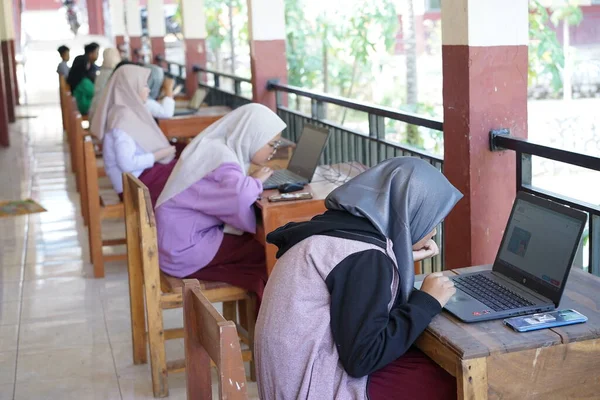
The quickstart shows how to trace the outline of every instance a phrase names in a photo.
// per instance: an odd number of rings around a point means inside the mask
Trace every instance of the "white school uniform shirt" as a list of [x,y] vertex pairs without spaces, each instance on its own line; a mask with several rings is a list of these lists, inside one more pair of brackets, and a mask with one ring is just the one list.
[[144,170],[153,166],[155,162],[154,155],[145,151],[135,142],[133,138],[123,131],[119,129],[112,129],[105,134],[102,148],[105,172],[117,193],[123,193],[122,173],[130,173],[137,178],[141,175]]
[[146,107],[150,112],[154,118],[161,119],[168,119],[174,117],[175,106],[175,102],[173,98],[169,97],[164,97],[160,102],[149,97],[145,104]]

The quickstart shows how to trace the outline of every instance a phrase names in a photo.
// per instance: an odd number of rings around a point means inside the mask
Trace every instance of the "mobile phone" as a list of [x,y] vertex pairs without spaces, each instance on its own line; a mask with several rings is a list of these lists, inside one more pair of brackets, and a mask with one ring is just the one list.
[[301,193],[284,193],[276,195],[269,196],[268,199],[271,203],[272,202],[291,201],[309,199],[312,199],[312,194],[309,192],[303,192]]
[[504,324],[519,332],[526,332],[536,330],[556,327],[587,322],[588,318],[582,314],[572,309],[556,311],[509,318],[504,320]]

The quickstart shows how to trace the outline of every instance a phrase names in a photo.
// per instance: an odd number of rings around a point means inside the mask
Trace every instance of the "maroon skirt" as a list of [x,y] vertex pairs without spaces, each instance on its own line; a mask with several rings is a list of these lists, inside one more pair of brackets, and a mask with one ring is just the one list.
[[394,399],[417,400],[457,400],[457,390],[456,379],[416,348],[410,348],[404,355],[385,367],[371,374],[369,378],[367,391],[370,400],[389,400]]
[[250,234],[247,233],[241,236],[225,234],[222,242],[217,253],[211,262],[203,268],[187,277],[188,278],[210,281],[224,282],[239,287],[243,288],[256,294],[260,305],[267,279],[265,252],[264,247]]

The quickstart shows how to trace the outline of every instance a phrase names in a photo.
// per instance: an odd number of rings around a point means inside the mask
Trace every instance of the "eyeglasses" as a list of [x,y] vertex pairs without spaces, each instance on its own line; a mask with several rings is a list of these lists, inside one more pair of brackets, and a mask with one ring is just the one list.
[[272,147],[272,151],[270,155],[267,160],[270,162],[276,153],[279,147],[281,147],[282,143],[283,143],[282,140],[278,140],[269,143],[269,146]]

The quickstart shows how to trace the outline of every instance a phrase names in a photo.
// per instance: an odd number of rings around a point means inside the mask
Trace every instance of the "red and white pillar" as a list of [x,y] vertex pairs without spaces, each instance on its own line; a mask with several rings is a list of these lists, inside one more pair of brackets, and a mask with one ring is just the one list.
[[186,94],[192,97],[198,87],[198,74],[194,73],[193,68],[194,65],[206,66],[206,30],[204,4],[204,0],[181,0],[183,27],[183,31],[185,46],[186,84]]
[[151,58],[153,64],[155,61],[155,57],[158,55],[165,57],[165,43],[164,39],[166,34],[165,16],[164,9],[164,0],[147,0],[148,32],[150,38],[152,55]]
[[248,0],[249,26],[250,48],[253,94],[253,101],[260,103],[276,111],[276,94],[267,90],[267,82],[272,79],[276,79],[282,84],[287,83],[287,71],[284,0]]
[[445,244],[446,259],[445,264],[446,269],[493,263],[515,195],[516,177],[514,152],[490,152],[489,147],[489,130],[508,127],[513,135],[524,138],[527,134],[528,7],[527,0],[454,0],[442,2],[442,33],[444,128],[444,174],[465,196],[446,219]]
[[16,73],[16,64],[14,51],[15,47],[14,40],[14,25],[13,21],[14,17],[12,0],[0,0],[0,50],[3,62],[3,67],[1,73],[4,78],[4,83],[6,90],[5,94],[6,100],[6,106],[9,123],[16,122],[15,107],[17,103],[18,95]]
[[125,9],[126,31],[129,37],[130,59],[135,62],[143,61],[142,29],[140,6],[139,0],[125,0]]
[[105,33],[105,28],[103,8],[103,0],[87,0],[86,3],[87,7],[89,30],[89,35],[98,35],[103,36]]
[[120,52],[123,58],[129,58],[130,51],[125,40],[125,25],[124,4],[124,0],[109,0],[109,4],[110,12],[112,33],[115,39],[115,44],[117,48]]
[[0,147],[7,147],[10,145],[9,136],[9,123],[7,107],[7,103],[6,88],[4,76],[4,67],[3,59],[4,58],[0,57]]

